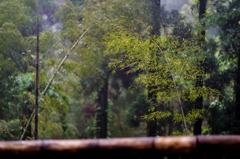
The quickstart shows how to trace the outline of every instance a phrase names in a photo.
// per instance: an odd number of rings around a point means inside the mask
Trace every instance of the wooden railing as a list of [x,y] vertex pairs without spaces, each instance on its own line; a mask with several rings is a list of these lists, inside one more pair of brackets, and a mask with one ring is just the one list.
[[0,141],[0,159],[9,157],[10,158],[38,158],[44,158],[42,159],[64,157],[77,158],[110,158],[114,159],[123,158],[123,159],[130,158],[159,158],[157,159],[166,158],[181,158],[181,159],[185,158],[189,159],[196,158],[209,158],[213,159],[224,158],[233,158],[235,157],[240,159],[240,135],[233,135],[215,136],[212,135],[208,136],[189,136],[167,137],[147,137],[125,138],[99,139],[86,139],[64,140],[42,140],[20,141]]

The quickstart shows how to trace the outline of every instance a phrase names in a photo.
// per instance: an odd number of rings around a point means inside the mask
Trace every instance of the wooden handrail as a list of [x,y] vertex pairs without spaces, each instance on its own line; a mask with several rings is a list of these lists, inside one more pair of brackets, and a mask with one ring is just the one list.
[[111,157],[118,158],[126,156],[146,156],[150,157],[149,155],[159,156],[168,155],[194,155],[214,153],[240,153],[240,135],[224,135],[220,136],[214,135],[208,136],[188,136],[166,137],[146,137],[124,138],[100,139],[79,139],[71,140],[73,139],[65,140],[41,140],[19,141],[0,141],[0,157],[20,157],[26,158],[31,157],[37,157],[42,158],[50,156],[59,157],[69,156],[74,157],[85,156],[85,158],[99,157],[99,155],[103,155]]

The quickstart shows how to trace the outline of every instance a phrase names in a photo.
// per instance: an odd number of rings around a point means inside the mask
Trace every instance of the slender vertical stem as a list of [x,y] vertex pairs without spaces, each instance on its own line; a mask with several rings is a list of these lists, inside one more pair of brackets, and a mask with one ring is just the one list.
[[35,83],[36,81],[35,86],[35,124],[34,139],[37,140],[38,138],[38,95],[39,89],[38,85],[39,81],[39,16],[37,19],[36,32],[37,36],[36,49],[36,62],[35,60],[36,68],[36,79]]
[[[188,131],[186,122],[185,117],[185,116],[182,104],[181,99],[182,98],[178,97],[178,100],[182,115],[183,122],[186,135],[188,135]],[[174,83],[174,86],[178,86],[177,85],[172,72],[168,61],[165,55],[164,54],[164,58],[165,60],[171,75],[172,79]],[[154,42],[154,44],[158,47],[160,51],[162,51],[160,47],[157,43]],[[177,89],[176,88],[177,94],[179,94],[179,90]]]
[[[65,56],[55,72],[53,76],[50,80],[49,82],[42,93],[41,94],[41,95],[45,95],[45,93],[46,93],[54,78],[57,74],[57,73],[60,69],[61,67],[69,56],[71,52],[72,51],[73,51],[75,47],[76,47],[79,42],[89,30],[92,27],[90,26],[77,40],[73,45],[67,55]],[[20,140],[22,140],[24,135],[25,135],[27,127],[28,127],[31,122],[34,115],[35,113],[36,115],[35,109],[36,111],[36,106],[33,110],[33,111],[24,130],[22,136],[21,134]],[[39,23],[38,25],[38,30],[39,28]],[[37,42],[38,44],[39,45],[39,42]],[[38,50],[39,48],[39,47],[38,45]],[[35,101],[38,102],[38,100]],[[35,118],[36,120],[36,117]]]
[[[178,95],[178,100],[182,115],[183,122],[185,130],[186,135],[188,135],[188,132],[186,123],[185,116],[182,104],[180,97]],[[166,57],[164,56],[166,62],[169,68],[171,76],[173,80],[174,84],[174,86],[178,86],[177,85],[172,72],[169,66],[170,66],[168,61]],[[179,94],[179,90],[177,89],[176,88],[177,94]]]

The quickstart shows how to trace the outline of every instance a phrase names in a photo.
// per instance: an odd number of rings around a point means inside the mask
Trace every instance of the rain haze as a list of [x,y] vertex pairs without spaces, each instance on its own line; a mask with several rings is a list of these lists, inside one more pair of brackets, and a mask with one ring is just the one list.
[[[87,139],[143,138],[156,137],[190,137],[191,141],[201,144],[208,139],[198,137],[203,136],[240,134],[240,45],[239,41],[240,17],[240,0],[212,1],[198,0],[46,0],[0,0],[0,130],[0,141],[44,140]],[[219,154],[218,159],[230,159],[234,154]],[[212,144],[227,138],[215,138]],[[176,156],[163,156],[167,159]],[[218,146],[223,149],[227,146]],[[212,154],[211,158],[217,158]],[[196,149],[202,147],[198,145]]]

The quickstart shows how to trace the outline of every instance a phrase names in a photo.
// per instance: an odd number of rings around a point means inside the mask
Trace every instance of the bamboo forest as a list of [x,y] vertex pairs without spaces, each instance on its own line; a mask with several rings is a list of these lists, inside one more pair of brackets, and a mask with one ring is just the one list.
[[34,140],[34,137],[42,140],[49,139],[87,139],[110,138],[172,136],[213,135],[227,135],[240,134],[240,0],[110,0],[0,0],[0,129],[0,141]]

